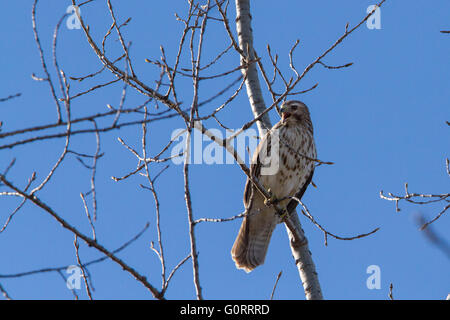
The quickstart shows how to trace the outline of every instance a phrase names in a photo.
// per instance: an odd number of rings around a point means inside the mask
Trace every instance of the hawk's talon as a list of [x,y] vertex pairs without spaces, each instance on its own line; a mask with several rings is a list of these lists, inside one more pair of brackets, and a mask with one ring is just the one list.
[[285,208],[281,211],[283,212],[278,212],[278,214],[281,220],[285,220],[284,219],[289,216],[289,212],[288,212],[287,208]]
[[267,206],[271,206],[269,205],[273,204],[277,202],[277,200],[274,194],[272,193],[270,187],[268,190],[269,196],[270,194],[269,198],[264,200],[264,204]]

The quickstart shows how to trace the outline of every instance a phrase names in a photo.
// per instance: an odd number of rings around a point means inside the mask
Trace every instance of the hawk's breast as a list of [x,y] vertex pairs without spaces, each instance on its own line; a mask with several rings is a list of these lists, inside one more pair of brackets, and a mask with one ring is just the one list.
[[[278,144],[279,148],[278,153],[279,157],[278,168],[274,174],[270,175],[262,175],[260,179],[262,183],[267,189],[270,188],[275,197],[279,199],[284,197],[291,196],[298,192],[306,181],[314,167],[314,162],[310,160],[316,158],[316,151],[312,133],[301,125],[293,126],[294,125],[286,126],[283,125],[278,128],[279,143]],[[272,139],[277,136],[277,132],[271,132]]]

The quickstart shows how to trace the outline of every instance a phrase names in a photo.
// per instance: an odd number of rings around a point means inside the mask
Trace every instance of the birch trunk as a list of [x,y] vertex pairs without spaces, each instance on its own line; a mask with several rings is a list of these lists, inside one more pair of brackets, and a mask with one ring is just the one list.
[[[291,249],[302,283],[305,293],[306,299],[311,300],[319,300],[323,299],[320,285],[312,256],[308,246],[308,242],[303,230],[296,211],[290,212],[290,219],[295,227],[295,231],[297,234],[297,239],[304,239],[304,241],[295,241],[295,238],[291,231],[286,227],[289,236]],[[236,24],[240,49],[244,52],[245,57],[241,57],[241,64],[255,59],[255,54],[253,48],[253,33],[251,25],[250,0],[236,0]],[[242,71],[246,77],[246,87],[252,111],[255,117],[259,116],[266,108],[263,97],[259,80],[256,63],[251,63],[247,68],[243,68]],[[267,113],[257,123],[260,136],[262,137],[267,130],[273,126]]]
[[[255,53],[253,47],[253,35],[251,27],[250,0],[240,1],[242,0],[236,0],[236,24],[239,43],[239,47],[247,58],[241,57],[241,65],[244,65],[248,61],[255,60]],[[255,117],[259,116],[266,108],[261,90],[256,63],[251,63],[247,68],[243,68],[242,71],[247,77],[245,82],[247,93],[250,103],[251,108]],[[260,136],[262,137],[266,131],[272,127],[268,113],[266,113],[257,123]]]

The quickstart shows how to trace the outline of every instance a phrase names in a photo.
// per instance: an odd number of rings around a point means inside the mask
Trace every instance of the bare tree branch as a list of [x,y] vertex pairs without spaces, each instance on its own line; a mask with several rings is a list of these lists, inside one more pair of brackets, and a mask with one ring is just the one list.
[[59,215],[52,209],[33,194],[29,194],[19,189],[9,181],[5,179],[4,175],[0,175],[0,181],[23,197],[42,209],[60,223],[63,228],[71,232],[79,238],[83,240],[87,245],[96,249],[100,252],[104,254],[113,261],[122,267],[125,271],[129,273],[149,290],[156,299],[163,299],[160,292],[152,285],[148,282],[146,277],[142,275],[108,250],[102,245],[95,240],[83,234]]
[[282,274],[282,271],[280,271],[277,276],[272,292],[270,298],[270,300],[273,300],[274,294],[279,280]]

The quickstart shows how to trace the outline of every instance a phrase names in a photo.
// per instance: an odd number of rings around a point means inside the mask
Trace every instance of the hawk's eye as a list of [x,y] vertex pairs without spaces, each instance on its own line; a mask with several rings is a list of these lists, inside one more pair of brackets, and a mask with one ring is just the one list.
[[294,110],[296,110],[298,107],[298,105],[294,104],[292,106],[291,104],[291,109]]

